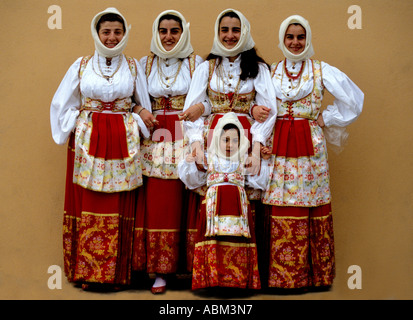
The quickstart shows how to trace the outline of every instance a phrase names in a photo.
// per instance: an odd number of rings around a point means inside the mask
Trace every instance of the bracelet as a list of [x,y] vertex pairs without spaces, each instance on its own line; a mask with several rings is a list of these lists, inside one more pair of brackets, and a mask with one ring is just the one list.
[[144,107],[141,107],[141,108],[137,113],[138,116],[142,111],[143,109],[144,111]]
[[253,109],[259,105],[256,104],[255,103],[252,107],[250,112],[252,117],[255,119],[253,115]]

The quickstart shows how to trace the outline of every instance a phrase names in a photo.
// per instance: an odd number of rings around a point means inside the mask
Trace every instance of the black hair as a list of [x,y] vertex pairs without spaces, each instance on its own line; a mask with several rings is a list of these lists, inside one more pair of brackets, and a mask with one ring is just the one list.
[[[260,62],[265,64],[270,71],[270,67],[268,64],[263,58],[259,56],[256,49],[252,47],[252,49],[245,51],[240,54],[241,58],[241,62],[240,66],[241,68],[241,72],[240,79],[245,80],[251,78],[255,79],[258,74],[259,70],[259,64]],[[222,57],[211,53],[206,57],[206,60],[218,59],[218,64],[222,63]]]
[[231,11],[227,12],[223,15],[220,18],[219,23],[219,25],[224,17],[237,18],[239,21],[240,19],[240,18],[235,12]]
[[232,129],[236,129],[238,134],[239,139],[240,137],[240,130],[237,125],[236,125],[233,123],[228,123],[226,124],[225,124],[222,130],[223,131],[222,133],[228,130]]
[[109,13],[107,14],[106,14],[101,17],[96,25],[96,30],[99,34],[100,26],[100,24],[107,21],[112,22],[116,21],[122,23],[124,33],[126,30],[123,18],[119,15],[114,13]]
[[[257,51],[255,47],[251,49],[240,53],[241,58],[241,62],[240,66],[241,68],[241,72],[240,79],[245,80],[249,78],[255,79],[258,74],[259,70],[259,63],[264,63],[270,71],[270,66],[263,58],[258,55]],[[240,20],[239,16],[234,12],[231,11],[226,13],[220,18],[219,23],[220,24],[223,18],[226,17],[236,18]],[[222,61],[222,57],[211,53],[206,57],[206,60],[218,59],[218,66]]]
[[179,22],[181,28],[183,31],[183,27],[181,19],[177,16],[170,14],[165,14],[167,15],[163,15],[159,20],[159,24],[164,20],[173,20],[177,22]]

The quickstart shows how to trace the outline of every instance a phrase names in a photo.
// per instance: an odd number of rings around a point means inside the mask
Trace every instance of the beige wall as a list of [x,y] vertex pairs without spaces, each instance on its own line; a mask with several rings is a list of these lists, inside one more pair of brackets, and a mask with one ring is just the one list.
[[[74,288],[64,280],[62,290],[50,290],[47,286],[49,265],[63,266],[61,237],[66,159],[66,147],[55,145],[50,134],[49,110],[52,97],[67,69],[79,56],[94,53],[89,29],[91,19],[98,12],[109,6],[116,6],[133,26],[126,54],[139,58],[148,53],[153,19],[164,9],[180,10],[191,24],[191,35],[193,47],[199,55],[205,56],[211,48],[214,22],[218,13],[229,6],[242,11],[250,21],[255,42],[262,56],[271,63],[282,59],[281,51],[276,47],[280,22],[291,14],[301,14],[309,20],[313,31],[314,57],[337,67],[346,73],[365,93],[364,111],[358,120],[348,128],[350,136],[348,145],[340,155],[330,152],[330,158],[336,250],[337,276],[332,291],[296,296],[259,295],[252,299],[413,299],[413,139],[411,124],[413,117],[412,71],[413,0],[363,0],[355,1],[315,0],[311,1],[297,0],[177,0],[173,1],[157,0],[89,1],[71,0],[0,0],[2,47],[0,54],[0,122],[0,189],[0,299],[152,299],[147,291],[136,290],[107,295],[83,292]],[[348,276],[347,270],[350,265],[359,265],[362,270],[362,290],[350,290],[347,285]],[[350,30],[346,22],[351,15],[346,11],[351,4],[358,4],[362,10],[362,30]],[[49,30],[47,23],[49,16],[47,10],[50,5],[59,5],[62,10],[62,30]],[[169,291],[164,299],[196,299],[201,298],[188,291]],[[327,94],[326,102],[332,100]]]

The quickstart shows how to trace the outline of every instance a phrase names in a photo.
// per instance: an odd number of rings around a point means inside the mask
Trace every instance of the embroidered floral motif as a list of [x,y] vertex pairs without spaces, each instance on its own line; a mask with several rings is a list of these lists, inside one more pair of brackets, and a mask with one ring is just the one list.
[[173,96],[169,98],[162,97],[160,98],[151,98],[152,110],[153,111],[166,109],[167,110],[183,110],[183,108],[185,101],[186,95],[181,95],[177,96]]
[[126,131],[126,141],[128,157],[123,159],[112,159],[108,160],[90,155],[89,151],[93,125],[92,116],[93,112],[85,110],[81,112],[77,120],[75,136],[76,149],[73,182],[83,187],[94,191],[105,192],[115,192],[132,190],[142,185],[142,172],[139,154],[140,147],[138,126],[130,113],[122,115]]
[[281,217],[272,217],[271,222],[271,237],[269,278],[268,283],[270,287],[291,288],[298,288],[313,285],[317,286],[324,285],[331,285],[335,275],[334,241],[333,236],[332,218],[331,214],[325,217],[310,218],[306,217],[295,218]]
[[142,228],[135,228],[134,235],[133,253],[132,262],[132,267],[134,271],[142,271],[146,269],[146,237],[145,230]]
[[199,243],[196,243],[192,285],[192,289],[196,289],[215,286],[257,289],[261,287],[258,269],[257,251],[255,245],[256,244],[229,243],[212,240]]
[[180,234],[179,231],[169,231],[165,230],[161,231],[155,231],[147,230],[147,272],[152,273],[160,273],[164,274],[176,272],[176,269],[178,265],[179,247]]
[[197,229],[187,229],[186,234],[186,262],[187,270],[191,272],[192,272],[193,268],[193,263],[196,238],[197,233]]
[[73,281],[74,277],[74,269],[73,267],[76,263],[76,253],[78,233],[78,223],[80,220],[80,218],[69,216],[65,214],[63,222],[63,244],[64,266],[64,271],[69,281]]
[[208,94],[209,98],[212,103],[212,113],[224,113],[231,112],[248,114],[255,97],[255,91],[251,92],[252,93],[234,95],[233,99],[236,99],[235,103],[231,104],[232,99],[226,98],[225,99],[226,95],[215,92],[209,87]]
[[179,179],[177,168],[180,160],[182,160],[188,147],[188,142],[186,138],[184,140],[180,140],[168,142],[155,142],[150,139],[142,140],[141,150],[142,174],[146,176],[167,179]]
[[[248,222],[248,205],[249,205],[246,193],[243,187],[245,181],[245,177],[242,173],[242,165],[238,166],[236,171],[228,173],[221,173],[214,170],[213,161],[211,161],[207,182],[208,188],[206,196],[206,231],[205,236],[227,235],[238,236],[251,237]],[[241,216],[220,216],[217,210],[217,199],[220,186],[218,184],[223,182],[228,182],[236,185],[239,193],[241,204]]]
[[79,235],[77,253],[77,260],[74,281],[82,281],[95,282],[112,283],[115,278],[117,255],[119,220],[119,215],[96,215],[84,213],[81,219],[79,229]]

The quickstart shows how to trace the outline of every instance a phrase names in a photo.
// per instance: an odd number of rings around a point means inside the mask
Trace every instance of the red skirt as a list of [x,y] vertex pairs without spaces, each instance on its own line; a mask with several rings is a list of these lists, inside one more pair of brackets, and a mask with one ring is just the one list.
[[81,187],[73,183],[74,149],[74,137],[73,133],[70,137],[68,148],[66,185],[64,211],[63,232],[64,266],[65,273],[69,282],[86,282],[120,284],[129,284],[131,279],[132,251],[136,205],[136,190],[112,193],[95,192]]
[[[192,286],[193,290],[209,287],[228,287],[250,289],[260,289],[261,285],[258,267],[258,260],[253,218],[250,209],[248,213],[248,223],[250,228],[251,238],[247,238],[239,236],[222,236],[206,237],[206,208],[205,201],[203,201],[200,209],[194,253],[193,267]],[[228,201],[228,197],[223,196],[217,208],[221,214],[229,213],[233,215],[238,209],[236,201]]]
[[187,193],[188,199],[187,204],[187,208],[185,212],[186,220],[184,224],[186,227],[185,241],[186,245],[185,249],[186,261],[186,271],[192,272],[193,268],[194,248],[195,250],[196,237],[198,230],[198,221],[200,216],[201,208],[202,196],[195,192],[188,190]]
[[137,210],[144,210],[145,214],[146,254],[147,254],[146,269],[147,273],[158,273],[163,274],[176,273],[179,268],[181,247],[185,227],[183,227],[184,217],[182,213],[186,212],[185,199],[185,188],[183,182],[177,179],[162,179],[149,177],[144,180],[145,198],[145,207]]
[[263,230],[262,237],[267,238],[265,250],[261,250],[260,263],[267,268],[264,272],[266,278],[262,279],[269,287],[286,288],[299,288],[311,286],[327,286],[331,285],[335,276],[335,267],[333,221],[331,211],[331,204],[315,207],[295,207],[265,206],[265,213],[267,229]]

